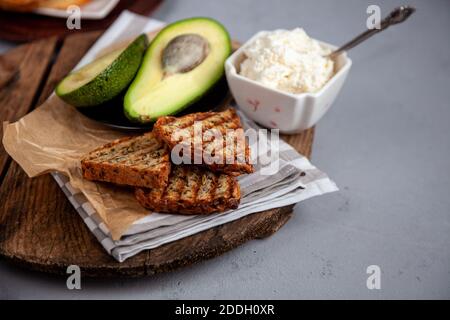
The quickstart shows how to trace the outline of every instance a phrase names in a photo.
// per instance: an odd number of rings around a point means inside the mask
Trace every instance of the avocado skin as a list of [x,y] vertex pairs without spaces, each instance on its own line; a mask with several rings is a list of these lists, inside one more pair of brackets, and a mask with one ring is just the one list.
[[118,96],[131,82],[134,78],[141,64],[145,51],[148,46],[148,40],[147,35],[143,34],[138,37],[104,70],[88,83],[68,93],[62,93],[59,86],[56,87],[56,94],[63,100],[69,104],[78,107],[84,107],[97,106]]
[[[191,21],[202,20],[206,20],[213,23],[221,29],[227,40],[226,45],[223,49],[227,52],[227,56],[231,55],[232,51],[231,38],[226,28],[218,21],[208,17],[193,17],[191,18],[183,19],[170,24],[163,28],[151,42],[143,58],[141,69],[142,69],[148,54],[152,51],[152,44],[157,43],[161,37],[165,36],[165,31],[174,28]],[[159,117],[151,117],[137,113],[132,107],[132,103],[128,93],[133,90],[133,87],[138,84],[140,71],[139,69],[138,73],[125,94],[124,103],[124,114],[131,122],[145,124],[155,122]],[[165,114],[168,116],[177,114],[200,100],[213,89],[216,85],[223,77],[226,69],[222,68],[221,72],[217,73],[214,79],[211,79],[209,89],[203,92],[200,92],[191,99],[182,105],[173,107]]]

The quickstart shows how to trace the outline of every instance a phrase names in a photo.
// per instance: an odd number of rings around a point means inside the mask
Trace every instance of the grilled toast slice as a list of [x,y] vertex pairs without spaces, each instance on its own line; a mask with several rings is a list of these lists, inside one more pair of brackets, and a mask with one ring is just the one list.
[[135,195],[139,203],[146,208],[156,212],[160,212],[186,214],[209,214],[217,212],[222,212],[228,209],[234,209],[238,207],[240,200],[240,189],[236,178],[229,175],[213,172],[203,167],[187,165],[173,166],[167,186],[162,188],[136,188]]
[[[155,124],[153,131],[157,137],[166,143],[171,150],[183,143],[188,146],[191,152],[191,163],[197,164],[195,161],[197,155],[203,165],[216,172],[223,172],[232,175],[236,175],[253,172],[253,167],[250,161],[250,149],[245,137],[239,117],[236,113],[235,109],[230,108],[222,112],[204,112],[189,114],[179,118],[170,116],[160,117]],[[213,132],[221,134],[222,139],[218,139]],[[201,135],[199,135],[200,129],[193,128],[201,128]],[[196,141],[202,142],[200,146]]]
[[150,132],[136,137],[129,137],[116,140],[101,147],[89,153],[81,162],[83,177],[89,180],[110,182],[121,185],[126,185],[153,188],[163,188],[167,183],[171,166],[168,148]]

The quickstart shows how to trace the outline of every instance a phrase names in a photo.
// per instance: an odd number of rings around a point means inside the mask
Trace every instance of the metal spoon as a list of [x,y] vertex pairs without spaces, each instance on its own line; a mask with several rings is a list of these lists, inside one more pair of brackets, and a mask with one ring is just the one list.
[[356,37],[333,52],[327,56],[333,59],[343,52],[348,50],[354,47],[369,38],[375,34],[380,32],[388,28],[389,26],[403,22],[417,10],[414,7],[405,5],[397,8],[392,11],[388,16],[381,21],[380,25],[380,29],[370,29],[364,32]]

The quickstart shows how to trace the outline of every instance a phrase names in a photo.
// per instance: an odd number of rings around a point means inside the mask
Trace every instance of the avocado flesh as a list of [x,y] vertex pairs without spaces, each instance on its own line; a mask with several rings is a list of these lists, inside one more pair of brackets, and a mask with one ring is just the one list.
[[[168,26],[161,31],[151,43],[144,57],[142,65],[125,96],[124,109],[126,116],[131,120],[145,123],[155,121],[158,117],[177,113],[195,102],[220,80],[224,72],[224,63],[231,52],[231,44],[229,34],[222,25],[216,21],[206,18],[192,18],[177,22]],[[209,49],[206,58],[197,66],[188,72],[171,74],[166,77],[162,61],[162,53],[169,43],[176,37],[185,34],[196,34],[204,38],[209,43]]]
[[116,50],[99,58],[83,67],[71,73],[62,80],[55,89],[57,95],[66,102],[77,107],[86,107],[99,105],[114,98],[122,92],[130,84],[137,72],[148,44],[148,40],[146,35],[141,35],[125,48]]

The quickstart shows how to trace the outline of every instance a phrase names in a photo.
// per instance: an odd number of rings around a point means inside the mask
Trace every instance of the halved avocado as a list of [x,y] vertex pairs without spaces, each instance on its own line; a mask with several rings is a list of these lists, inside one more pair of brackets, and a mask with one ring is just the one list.
[[58,96],[65,101],[70,104],[77,107],[86,107],[99,105],[114,98],[122,92],[131,82],[139,69],[144,53],[148,45],[148,37],[143,33],[124,49],[119,49],[107,54],[66,76],[57,86],[55,91]]
[[231,53],[231,43],[229,35],[225,28],[218,22],[212,19],[199,17],[182,20],[169,25],[159,32],[150,45],[143,59],[143,63],[125,96],[124,103],[124,113],[130,120],[145,123],[155,121],[158,117],[177,113],[195,102],[200,98],[221,79],[224,73],[224,62]]

